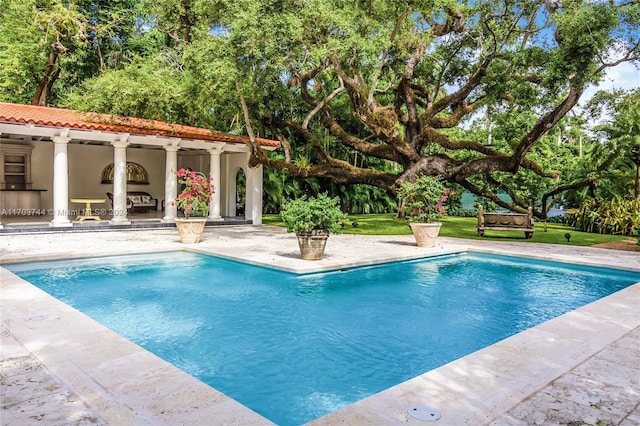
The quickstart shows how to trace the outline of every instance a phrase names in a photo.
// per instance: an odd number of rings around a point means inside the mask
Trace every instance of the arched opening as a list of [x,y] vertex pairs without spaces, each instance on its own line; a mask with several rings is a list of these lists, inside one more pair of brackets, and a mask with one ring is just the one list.
[[235,205],[236,216],[245,216],[246,200],[246,176],[244,170],[241,168],[236,172]]
[[[132,162],[126,162],[126,168],[127,184],[148,185],[149,181],[148,174],[145,168],[140,164]],[[113,184],[114,168],[114,163],[109,163],[103,170],[101,176],[101,184]]]

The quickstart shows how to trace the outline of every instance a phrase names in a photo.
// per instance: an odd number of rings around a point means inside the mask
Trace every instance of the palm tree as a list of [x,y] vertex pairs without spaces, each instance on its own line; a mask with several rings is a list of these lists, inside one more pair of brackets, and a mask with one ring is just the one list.
[[615,170],[624,173],[625,169],[631,169],[633,177],[633,194],[635,200],[640,200],[640,91],[635,91],[622,99],[616,106],[616,115],[611,123],[600,128],[609,138],[610,147],[617,155],[618,161]]

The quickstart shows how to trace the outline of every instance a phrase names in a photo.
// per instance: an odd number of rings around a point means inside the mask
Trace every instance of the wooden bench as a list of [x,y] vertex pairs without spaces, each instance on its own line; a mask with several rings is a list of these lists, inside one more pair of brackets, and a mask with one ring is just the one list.
[[477,231],[479,236],[484,236],[485,230],[491,230],[506,231],[517,230],[524,231],[525,235],[525,238],[529,239],[533,237],[534,227],[533,210],[531,206],[528,209],[528,214],[514,213],[483,213],[483,206],[478,206],[478,220]]
[[[131,191],[127,193],[127,200],[126,207],[128,212],[145,211],[145,212],[152,211],[156,211],[158,204],[158,200],[152,197],[149,193],[140,191]],[[113,194],[107,191],[107,196],[112,206],[113,206]]]

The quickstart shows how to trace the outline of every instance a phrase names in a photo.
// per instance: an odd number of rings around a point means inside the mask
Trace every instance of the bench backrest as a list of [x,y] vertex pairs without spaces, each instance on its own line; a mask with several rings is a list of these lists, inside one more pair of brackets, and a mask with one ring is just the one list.
[[478,206],[478,227],[499,227],[522,228],[532,228],[534,223],[532,207],[530,205],[526,214],[520,213],[483,213],[483,206]]
[[[128,203],[135,204],[136,204],[135,198],[132,197],[140,197],[142,200],[142,197],[148,197],[150,203],[151,202],[155,200],[148,192],[140,191],[128,191],[127,194],[127,199]],[[107,196],[111,204],[113,204],[113,194],[110,192],[106,192]],[[137,201],[140,202],[145,202],[143,201]]]

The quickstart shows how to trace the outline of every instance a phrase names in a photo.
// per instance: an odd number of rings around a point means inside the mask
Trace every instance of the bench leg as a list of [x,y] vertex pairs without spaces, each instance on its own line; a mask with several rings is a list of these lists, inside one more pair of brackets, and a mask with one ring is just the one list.
[[531,239],[533,235],[533,232],[525,232],[525,238],[527,239]]

